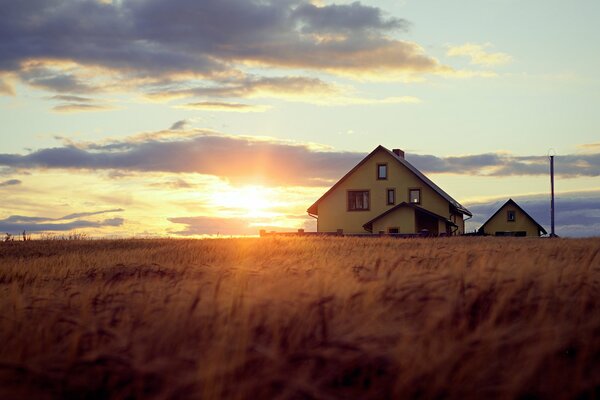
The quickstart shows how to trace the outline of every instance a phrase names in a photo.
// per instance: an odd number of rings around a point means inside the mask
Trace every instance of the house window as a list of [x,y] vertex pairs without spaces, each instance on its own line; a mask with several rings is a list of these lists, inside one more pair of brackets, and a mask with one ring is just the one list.
[[389,234],[398,234],[399,232],[399,228],[389,228],[388,231]]
[[387,178],[387,164],[377,164],[377,179],[380,180],[386,180]]
[[409,199],[410,203],[415,204],[420,204],[421,202],[421,190],[419,189],[410,189],[409,192]]
[[358,211],[369,210],[369,191],[348,191],[348,211]]
[[395,189],[387,189],[387,205],[394,205],[395,203]]
[[514,222],[516,219],[515,211],[513,210],[508,210],[507,213],[507,221],[510,222]]

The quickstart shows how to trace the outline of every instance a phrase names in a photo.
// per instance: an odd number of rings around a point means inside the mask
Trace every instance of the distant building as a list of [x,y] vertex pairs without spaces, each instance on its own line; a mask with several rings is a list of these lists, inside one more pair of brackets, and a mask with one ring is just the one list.
[[479,229],[478,233],[483,235],[506,236],[540,236],[547,233],[545,229],[538,223],[513,200],[509,199],[506,203],[495,212]]
[[378,146],[335,184],[306,211],[317,219],[317,232],[369,233],[412,234],[426,232],[432,235],[456,235],[464,233],[464,215],[473,216],[469,211],[435,184],[404,158],[404,152],[398,149],[391,151],[382,146]]

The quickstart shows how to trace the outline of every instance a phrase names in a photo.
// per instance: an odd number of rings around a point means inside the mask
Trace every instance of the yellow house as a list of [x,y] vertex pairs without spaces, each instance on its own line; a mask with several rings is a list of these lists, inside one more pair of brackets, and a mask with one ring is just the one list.
[[404,158],[404,152],[398,149],[391,151],[382,146],[378,146],[335,184],[306,211],[317,220],[317,231],[322,232],[369,233],[413,234],[426,232],[431,235],[456,235],[464,233],[464,216],[473,216],[469,211],[430,180]]
[[547,233],[545,229],[538,223],[515,202],[510,198],[506,203],[495,212],[479,229],[479,233],[484,235],[505,236],[540,236]]

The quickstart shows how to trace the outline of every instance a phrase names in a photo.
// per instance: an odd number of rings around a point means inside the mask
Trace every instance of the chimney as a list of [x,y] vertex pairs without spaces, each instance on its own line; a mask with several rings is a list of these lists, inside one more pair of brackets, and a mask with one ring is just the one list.
[[399,149],[393,149],[393,153],[397,155],[398,157],[403,158],[404,158],[405,154],[403,150]]

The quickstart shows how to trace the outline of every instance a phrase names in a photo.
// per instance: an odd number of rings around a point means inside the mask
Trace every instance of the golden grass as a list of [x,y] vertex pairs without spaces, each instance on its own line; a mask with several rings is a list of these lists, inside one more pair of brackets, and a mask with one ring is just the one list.
[[600,396],[600,240],[465,238],[428,239],[308,238],[273,238],[253,239],[6,242],[0,245],[0,398],[196,398],[200,399],[337,398],[383,399],[388,398],[596,398]]

